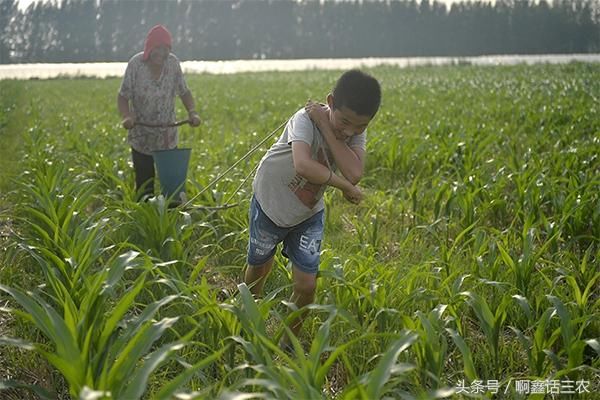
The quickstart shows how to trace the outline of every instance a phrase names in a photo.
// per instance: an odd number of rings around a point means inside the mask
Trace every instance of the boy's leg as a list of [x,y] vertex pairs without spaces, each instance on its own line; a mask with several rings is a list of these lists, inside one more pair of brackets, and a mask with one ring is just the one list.
[[[293,265],[293,292],[291,300],[299,309],[309,304],[313,303],[316,289],[316,274],[312,273],[308,273],[303,271],[295,265]],[[290,322],[290,329],[295,336],[298,336],[300,330],[308,311],[306,310],[297,318]],[[289,343],[289,339],[287,338],[283,340]]]
[[274,224],[262,210],[254,195],[251,201],[249,212],[249,239],[247,261],[248,264],[244,276],[244,281],[249,287],[251,292],[256,296],[261,295],[263,290],[266,279],[273,266],[276,247],[285,235],[286,229],[281,228]]
[[[288,235],[284,241],[284,252],[292,262],[293,268],[293,292],[291,300],[299,309],[314,302],[316,287],[316,281],[320,260],[320,249],[323,236],[324,222],[324,212],[321,211],[298,226]],[[306,309],[299,317],[290,322],[289,327],[293,334],[297,336],[308,312]],[[282,346],[289,347],[290,341],[285,334],[282,340]]]
[[139,194],[137,201],[140,201],[146,195],[152,196],[154,193],[154,178],[155,176],[154,161],[152,156],[141,153],[132,148],[132,158],[135,174],[136,186],[136,190]]
[[259,297],[262,293],[266,279],[272,268],[274,260],[273,255],[270,259],[263,263],[258,265],[248,265],[245,272],[244,281],[250,289],[251,293]]

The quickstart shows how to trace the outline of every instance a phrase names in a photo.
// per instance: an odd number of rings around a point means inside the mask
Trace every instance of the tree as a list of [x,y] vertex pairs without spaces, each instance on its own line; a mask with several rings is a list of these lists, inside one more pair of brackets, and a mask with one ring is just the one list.
[[17,8],[15,0],[0,0],[0,63],[7,63],[10,61],[11,51],[11,40],[9,28],[13,19],[17,13]]
[[125,61],[143,49],[143,41],[150,27],[158,23],[166,25],[173,35],[173,47],[180,58],[199,60],[271,58],[446,56],[467,56],[489,54],[560,53],[591,52],[600,50],[600,0],[498,0],[493,4],[488,0],[465,1],[453,4],[449,9],[437,0],[177,0],[166,1],[146,0],[56,0],[33,4],[22,13],[16,8],[16,0],[0,0],[0,62],[75,61]]

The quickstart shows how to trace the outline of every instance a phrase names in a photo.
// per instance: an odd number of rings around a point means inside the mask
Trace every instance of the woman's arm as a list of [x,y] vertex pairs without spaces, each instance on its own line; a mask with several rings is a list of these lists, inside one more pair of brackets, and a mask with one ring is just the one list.
[[129,129],[133,128],[134,124],[134,120],[132,116],[129,104],[129,100],[119,94],[118,96],[117,103],[119,112],[122,118],[122,125],[125,129]]
[[191,93],[192,92],[188,90],[187,92],[183,94],[180,98],[185,107],[188,112],[189,121],[192,126],[198,126],[201,121],[199,116],[195,108],[195,102]]

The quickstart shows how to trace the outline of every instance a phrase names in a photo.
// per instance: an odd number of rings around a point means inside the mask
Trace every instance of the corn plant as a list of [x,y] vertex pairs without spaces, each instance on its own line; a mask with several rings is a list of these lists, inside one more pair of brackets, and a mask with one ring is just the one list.
[[68,383],[71,396],[79,396],[86,388],[103,391],[116,398],[138,398],[142,395],[151,372],[187,342],[185,337],[179,342],[165,345],[148,355],[154,343],[176,322],[177,318],[166,318],[154,322],[153,317],[162,306],[173,300],[176,296],[166,297],[142,309],[139,315],[130,318],[126,315],[135,305],[134,301],[146,284],[146,273],[142,273],[125,293],[113,303],[116,286],[125,270],[134,266],[137,254],[128,253],[116,258],[104,269],[88,279],[88,291],[78,307],[71,301],[64,306],[64,318],[37,293],[1,286],[0,290],[10,294],[26,311],[12,310],[18,315],[34,324],[50,342],[55,350],[47,350],[44,344],[3,339],[2,344],[16,345],[26,349],[34,350],[44,357],[62,373]]
[[507,316],[506,310],[511,300],[509,296],[504,296],[494,312],[492,312],[486,300],[479,295],[473,292],[468,291],[461,294],[468,298],[467,302],[470,306],[478,319],[480,327],[483,331],[492,356],[494,372],[499,374],[500,370],[500,355],[501,351],[500,344],[500,336],[502,332],[502,328]]
[[594,347],[594,342],[583,339],[583,333],[593,317],[592,315],[574,318],[569,310],[563,302],[557,296],[547,295],[547,297],[553,306],[553,316],[558,316],[560,323],[560,327],[554,332],[560,332],[562,340],[561,351],[558,352],[558,356],[565,355],[567,360],[566,365],[557,357],[552,352],[548,352],[556,367],[558,369],[557,376],[561,376],[566,374],[577,375],[577,368],[583,364],[583,354],[584,350],[587,345]]
[[440,387],[442,383],[440,378],[443,376],[444,366],[447,355],[447,344],[446,339],[443,335],[443,330],[447,322],[442,320],[442,316],[448,305],[438,305],[431,311],[427,315],[418,310],[416,314],[421,325],[419,332],[419,339],[413,346],[413,350],[416,354],[418,363],[423,372],[423,382],[431,381],[434,388]]
[[591,255],[592,248],[590,245],[581,258],[572,260],[575,265],[570,266],[570,268],[562,267],[556,268],[556,272],[559,274],[555,281],[564,280],[566,283],[565,291],[573,296],[578,309],[578,315],[584,315],[588,313],[593,312],[600,306],[600,301],[594,302],[595,292],[597,292],[598,284],[600,280],[600,272],[593,268],[589,263],[590,258],[595,256]]
[[175,260],[186,261],[188,252],[184,242],[192,236],[191,218],[188,212],[169,209],[168,200],[161,195],[152,198],[146,203],[129,203],[130,210],[119,209],[118,212],[124,213],[122,217],[130,227],[128,241],[152,256],[165,261]]
[[463,372],[465,377],[471,381],[477,380],[480,375],[476,370],[471,349],[466,343],[462,335],[450,328],[446,328],[446,330],[451,337],[456,346],[459,350],[462,356],[463,366]]
[[357,382],[342,393],[341,398],[346,399],[368,399],[381,398],[388,393],[396,393],[402,396],[407,396],[409,393],[394,387],[401,382],[403,375],[412,370],[414,366],[410,364],[397,362],[398,357],[417,340],[417,335],[413,332],[403,332],[401,337],[392,343],[386,350],[374,369],[358,378]]
[[519,255],[510,255],[507,244],[507,239],[497,240],[496,244],[504,263],[509,267],[513,274],[515,285],[522,295],[527,295],[529,286],[531,286],[534,272],[537,264],[546,250],[557,236],[550,237],[539,249],[535,250],[536,233],[536,229],[531,226],[532,222],[529,218],[524,225],[520,238],[522,245],[522,249]]
[[43,245],[52,249],[54,246],[64,248],[72,247],[71,237],[78,226],[85,217],[85,211],[93,199],[96,186],[91,180],[82,176],[78,176],[74,179],[70,176],[66,166],[62,163],[58,164],[47,162],[24,174],[30,181],[21,184],[19,192],[24,198],[26,204],[22,210],[21,219],[24,223],[29,224],[34,234],[33,238]]
[[552,316],[553,310],[549,308],[544,311],[541,316],[532,327],[531,336],[528,336],[519,329],[515,327],[510,327],[517,336],[519,341],[526,352],[529,371],[532,376],[543,377],[547,376],[551,366],[549,356],[554,344],[558,337],[558,333],[548,336],[547,332],[549,328],[549,323]]
[[[253,386],[271,393],[278,398],[294,398],[323,399],[322,390],[329,370],[340,356],[347,362],[344,355],[347,348],[376,335],[368,334],[353,339],[335,348],[330,346],[331,327],[337,316],[336,308],[324,306],[308,306],[313,312],[319,310],[328,312],[329,316],[319,329],[312,342],[309,351],[306,355],[300,343],[285,324],[275,339],[285,331],[290,338],[294,348],[295,359],[291,359],[289,355],[272,342],[267,333],[263,316],[245,285],[239,285],[241,306],[233,306],[229,309],[236,314],[241,321],[244,336],[232,337],[248,354],[255,365],[248,367],[257,373],[257,377],[242,381],[239,387]],[[374,369],[356,381],[348,390],[341,394],[341,398],[379,398],[386,390],[385,385],[391,379],[393,374],[402,374],[411,370],[411,366],[396,363],[397,357],[417,339],[415,333],[404,333],[399,340],[393,343]],[[281,322],[289,321],[297,317],[304,310],[296,310]],[[280,365],[272,359],[273,354],[289,366]]]

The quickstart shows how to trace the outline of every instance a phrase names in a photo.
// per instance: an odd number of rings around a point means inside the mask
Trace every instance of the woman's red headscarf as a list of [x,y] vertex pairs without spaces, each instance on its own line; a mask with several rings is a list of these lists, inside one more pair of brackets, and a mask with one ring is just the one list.
[[144,46],[143,60],[146,61],[149,57],[152,50],[161,45],[166,45],[171,47],[172,39],[170,32],[162,25],[155,25],[149,32],[146,38]]

